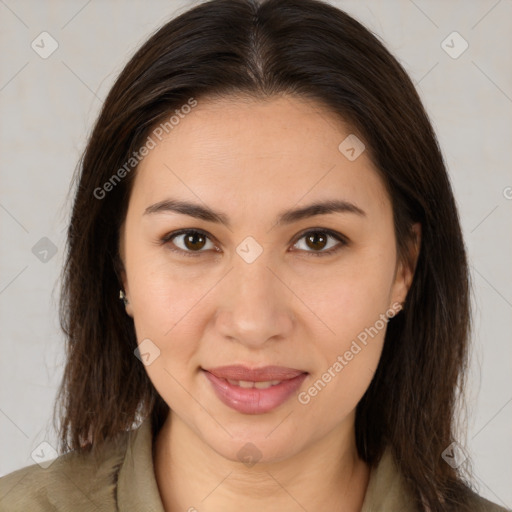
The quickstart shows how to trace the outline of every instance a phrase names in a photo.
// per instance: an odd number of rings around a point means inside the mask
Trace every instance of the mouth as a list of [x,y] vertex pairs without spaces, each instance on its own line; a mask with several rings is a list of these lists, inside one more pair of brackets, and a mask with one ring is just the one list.
[[279,380],[263,381],[258,382],[252,381],[246,381],[240,380],[240,381],[228,379],[229,384],[240,387],[250,389],[248,388],[266,389],[279,384],[283,381]]
[[231,408],[245,414],[260,414],[271,411],[286,402],[299,388],[309,373],[304,371],[285,367],[273,366],[252,369],[241,365],[227,366],[208,369],[201,369],[220,401]]

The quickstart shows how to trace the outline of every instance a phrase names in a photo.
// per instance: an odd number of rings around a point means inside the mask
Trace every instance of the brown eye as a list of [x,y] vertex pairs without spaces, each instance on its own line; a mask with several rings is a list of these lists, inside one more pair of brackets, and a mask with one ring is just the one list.
[[193,251],[199,250],[203,248],[205,244],[206,238],[203,234],[196,232],[192,232],[192,233],[184,235],[183,242],[185,246],[189,249]]
[[327,236],[321,232],[313,232],[312,234],[308,234],[305,238],[307,245],[313,249],[320,250],[324,249],[327,243]]
[[[343,236],[333,231],[321,229],[310,230],[302,234],[298,241],[304,239],[305,248],[299,248],[306,251],[308,255],[319,256],[329,255],[336,252],[348,243]],[[329,245],[329,238],[338,241],[338,244],[333,244]],[[329,250],[324,250],[327,246]]]
[[[206,252],[206,250],[215,248],[207,235],[201,231],[189,229],[178,231],[165,236],[162,240],[163,243],[169,244],[176,247],[170,249],[188,256],[200,256],[202,252]],[[212,245],[206,248],[208,241]]]

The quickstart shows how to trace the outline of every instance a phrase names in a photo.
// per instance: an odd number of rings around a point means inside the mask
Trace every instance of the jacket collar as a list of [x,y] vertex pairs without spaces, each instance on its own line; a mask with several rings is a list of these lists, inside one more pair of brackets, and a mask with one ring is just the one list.
[[[128,512],[138,512],[142,510],[149,512],[165,512],[160,496],[154,471],[153,460],[153,443],[151,423],[151,418],[146,418],[138,429],[131,431],[128,436],[126,453],[119,472],[117,491],[118,509]],[[391,451],[387,448],[377,466],[371,470],[370,477],[361,512],[382,512],[391,510],[397,512],[411,510],[412,498],[394,461]]]

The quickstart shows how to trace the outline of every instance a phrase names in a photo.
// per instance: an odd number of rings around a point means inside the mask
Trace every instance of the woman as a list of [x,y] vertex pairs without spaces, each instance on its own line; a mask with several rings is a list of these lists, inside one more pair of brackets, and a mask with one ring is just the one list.
[[240,510],[447,511],[504,510],[473,493],[463,476],[464,458],[454,434],[455,393],[464,380],[470,319],[467,262],[455,202],[434,132],[412,83],[400,65],[368,30],[342,11],[316,0],[213,0],[194,7],[162,27],[133,56],[110,91],[84,153],[69,230],[61,309],[62,326],[68,338],[67,361],[58,402],[62,454],[45,468],[34,465],[0,478],[1,502],[5,510],[84,510],[221,511]]

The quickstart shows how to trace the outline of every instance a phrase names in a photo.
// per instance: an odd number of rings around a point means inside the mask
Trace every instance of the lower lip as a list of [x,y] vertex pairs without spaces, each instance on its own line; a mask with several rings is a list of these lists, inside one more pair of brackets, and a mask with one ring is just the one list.
[[230,384],[227,380],[219,378],[207,371],[202,370],[212,385],[215,392],[219,399],[226,405],[242,413],[249,414],[262,414],[270,411],[287,401],[299,388],[304,380],[308,375],[304,373],[292,379],[283,381],[279,384],[265,389],[249,388],[243,388]]

